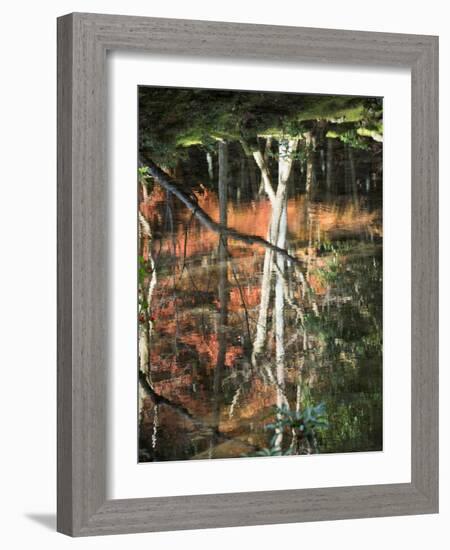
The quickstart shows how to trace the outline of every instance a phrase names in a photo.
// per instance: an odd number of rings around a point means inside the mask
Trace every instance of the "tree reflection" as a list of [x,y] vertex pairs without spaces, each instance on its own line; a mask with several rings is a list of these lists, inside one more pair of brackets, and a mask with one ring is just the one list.
[[[141,89],[140,116],[139,283],[140,461],[381,450],[382,441],[382,294],[381,147],[380,102],[371,98],[338,98],[278,94],[212,93],[198,96],[195,90]],[[148,117],[159,115],[156,124],[148,126]],[[181,112],[170,114],[169,106]]]

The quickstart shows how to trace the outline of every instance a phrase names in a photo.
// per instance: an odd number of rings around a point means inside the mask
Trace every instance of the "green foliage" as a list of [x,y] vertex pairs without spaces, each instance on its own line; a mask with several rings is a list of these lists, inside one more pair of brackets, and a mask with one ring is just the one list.
[[327,130],[326,137],[338,139],[342,142],[356,149],[367,150],[371,140],[382,141],[383,137],[383,125],[382,112],[383,104],[381,98],[365,98],[363,107],[359,118],[352,120],[347,118],[329,126]]
[[[247,152],[257,149],[257,136],[272,136],[278,139],[296,137],[303,138],[305,132],[311,130],[318,121],[338,125],[344,123],[354,128],[364,126],[368,131],[381,117],[376,98],[295,94],[272,92],[252,92],[221,90],[145,87],[139,87],[139,124],[140,150],[150,154],[155,161],[167,166],[176,165],[177,159],[185,158],[185,148],[196,145],[212,151],[217,140],[242,142]],[[360,143],[352,134],[344,138]]]
[[283,453],[281,449],[278,447],[273,447],[273,446],[269,448],[264,448],[258,451],[251,455],[243,455],[246,456],[259,456],[263,457],[282,456],[288,454],[292,454],[287,452]]
[[149,274],[149,267],[151,270],[149,263],[150,262],[146,262],[143,256],[139,256],[138,260],[139,264],[138,269],[138,274],[139,284],[141,284],[142,285]]
[[148,167],[146,166],[142,166],[138,168],[138,180],[140,184],[146,187],[149,193],[151,192],[153,185],[153,181],[151,175],[149,174]]
[[[299,454],[302,450],[305,444],[310,448],[318,452],[316,438],[317,433],[329,427],[324,402],[317,405],[308,405],[299,410],[290,410],[287,406],[275,407],[275,421],[267,425],[266,429],[275,431],[270,441],[271,449],[274,452],[279,451],[282,455],[291,454]],[[294,434],[296,444],[291,444],[291,446],[283,451],[277,445],[277,439],[280,433],[290,434]]]
[[[319,316],[310,311],[305,312],[304,327],[308,334],[320,347],[321,351],[319,355],[312,350],[306,358],[303,376],[306,381],[314,373],[315,381],[311,389],[311,399],[322,400],[326,403],[328,420],[333,427],[326,435],[319,433],[316,438],[322,452],[329,452],[338,447],[345,453],[357,449],[376,450],[381,448],[382,418],[382,327],[382,261],[379,247],[352,241],[321,243],[321,253],[325,254],[326,264],[314,270],[314,275],[323,281],[329,288],[330,297],[339,300],[338,305],[323,308]],[[369,253],[373,261],[366,261]]]
[[[152,267],[151,262],[145,260],[142,256],[138,256],[138,280],[140,289],[144,288],[147,281],[152,272]],[[145,292],[139,292],[139,313],[143,312],[147,310],[149,306],[147,299],[147,296]]]
[[[346,127],[341,129],[329,130],[326,137],[339,139],[343,143],[348,145],[355,149],[366,150],[369,148],[369,141],[360,135],[358,127],[352,127],[350,128]],[[370,135],[370,132],[367,134]]]
[[276,431],[283,431],[287,428],[297,431],[307,437],[313,436],[316,429],[328,427],[328,423],[326,419],[325,403],[320,403],[319,405],[306,407],[302,410],[290,410],[285,406],[275,408],[276,418],[275,422],[267,425],[266,429],[272,429]]

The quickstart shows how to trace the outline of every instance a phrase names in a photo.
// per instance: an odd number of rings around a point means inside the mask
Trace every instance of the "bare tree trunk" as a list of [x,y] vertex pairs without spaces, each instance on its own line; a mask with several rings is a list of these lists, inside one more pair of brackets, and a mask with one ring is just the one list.
[[247,189],[248,191],[248,195],[252,196],[251,195],[251,184],[248,172],[247,159],[246,157],[242,155],[240,159],[240,190],[244,190]]
[[272,203],[274,202],[275,198],[275,192],[273,188],[269,170],[265,157],[259,150],[253,152],[254,159],[260,170],[263,184],[264,190]]
[[[151,245],[152,235],[150,225],[142,213],[139,213],[139,226],[140,256],[146,260],[150,266],[151,272],[144,282],[139,284],[139,290],[140,300],[147,303],[147,307],[142,310],[143,319],[139,319],[139,339],[138,343],[139,349],[139,369],[151,379],[150,358],[150,342],[152,330],[151,309],[150,311],[152,295],[157,281],[156,270],[151,251]],[[142,414],[144,395],[141,387],[139,389],[139,410]],[[147,195],[145,186],[143,186],[143,196],[146,201]]]
[[258,188],[260,181],[260,169],[256,166],[254,162],[250,162],[249,158],[247,156],[246,161],[247,169],[248,171],[249,183],[251,190],[251,195],[252,199],[258,199]]
[[[283,257],[277,254],[276,259],[277,268],[276,273],[275,296],[275,333],[276,355],[277,403],[278,408],[284,406],[289,407],[285,394],[285,312],[284,308],[285,292],[285,275],[286,263]],[[292,141],[283,146],[280,142],[279,163],[279,179],[277,191],[277,197],[280,201],[280,218],[277,235],[277,245],[286,247],[287,229],[287,184],[292,168],[292,154],[295,150],[297,146],[297,141]],[[281,448],[283,440],[283,433],[280,429],[275,440],[275,447]],[[282,192],[278,193],[280,187],[283,187]]]
[[351,189],[350,182],[349,157],[348,148],[349,150],[349,146],[346,142],[344,145],[344,182],[345,194],[349,194]]
[[261,294],[258,318],[256,330],[256,336],[253,344],[252,357],[252,361],[255,362],[258,356],[262,351],[265,345],[267,330],[267,321],[270,297],[272,270],[273,252],[270,250],[266,250],[264,258],[262,281],[261,282]]
[[[279,147],[279,173],[277,190],[272,201],[272,211],[270,224],[268,234],[268,240],[272,243],[277,243],[283,210],[286,202],[287,183],[291,171],[292,163],[292,154],[297,149],[298,140],[291,140],[287,142],[280,142]],[[256,335],[253,346],[252,361],[255,362],[258,356],[262,351],[265,345],[267,330],[267,322],[270,297],[274,254],[273,250],[266,249],[261,286],[261,296]]]
[[[284,338],[285,330],[284,307],[284,285],[285,259],[278,256],[276,260],[277,264],[275,291],[275,332],[276,354],[277,403],[276,404],[279,409],[284,405],[288,405],[285,401],[285,353]],[[277,243],[283,246],[286,246],[287,222],[287,202],[285,197],[280,221],[278,239]],[[275,446],[281,448],[284,433],[280,430],[277,435],[275,442]]]
[[327,193],[331,191],[332,184],[333,166],[333,139],[329,138],[327,140],[326,167],[326,187]]
[[208,170],[208,175],[210,180],[212,181],[214,177],[213,163],[213,159],[211,153],[208,151],[206,154],[206,158]]
[[352,147],[349,144],[348,149],[348,159],[350,171],[351,185],[351,186],[353,201],[356,205],[358,196],[357,193],[357,189],[356,172],[354,156]]
[[325,153],[323,148],[321,148],[319,153],[320,155],[320,164],[322,176],[322,178],[325,174],[326,170]]
[[[272,138],[270,135],[266,140],[265,148],[263,158],[265,166],[268,167],[269,165],[269,154],[271,149],[272,143]],[[263,192],[265,187],[264,177],[261,177],[261,180],[259,190],[259,192],[260,196]]]
[[[213,420],[212,425],[214,430],[210,446],[210,458],[212,458],[214,453],[214,447],[217,442],[214,435],[219,429],[222,399],[221,388],[226,355],[227,343],[228,301],[228,263],[227,241],[226,234],[220,232],[219,237],[219,276],[218,293],[220,305],[218,329],[218,341],[219,347],[214,375],[213,390]],[[219,142],[219,182],[218,186],[219,194],[219,207],[220,223],[221,227],[227,227],[228,180],[228,148],[226,142]]]
[[314,140],[315,142],[312,132],[307,132],[305,137],[306,153],[306,193],[310,194],[313,190],[315,177],[314,168],[314,154],[313,149],[315,145]]

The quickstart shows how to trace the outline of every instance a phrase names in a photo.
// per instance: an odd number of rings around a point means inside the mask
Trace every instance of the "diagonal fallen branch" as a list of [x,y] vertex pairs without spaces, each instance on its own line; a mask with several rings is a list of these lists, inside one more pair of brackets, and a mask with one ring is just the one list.
[[199,220],[205,227],[225,237],[250,244],[258,244],[279,254],[295,264],[299,264],[302,262],[288,253],[285,249],[281,248],[259,236],[246,234],[232,228],[223,226],[215,221],[199,206],[194,197],[191,196],[185,191],[165,172],[150,159],[146,158],[141,161],[142,165],[147,167],[149,172],[158,182],[163,188],[177,197]]

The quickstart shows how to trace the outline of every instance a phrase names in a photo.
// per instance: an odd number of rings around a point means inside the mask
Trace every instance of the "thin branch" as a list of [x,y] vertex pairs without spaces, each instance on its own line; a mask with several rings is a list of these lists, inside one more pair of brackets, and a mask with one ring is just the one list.
[[141,163],[148,168],[150,174],[158,181],[161,186],[174,195],[196,216],[203,225],[212,231],[221,234],[226,237],[249,244],[259,244],[279,254],[295,264],[302,264],[300,260],[292,256],[284,249],[279,247],[256,235],[250,235],[242,233],[232,228],[223,226],[212,219],[198,204],[195,198],[186,192],[165,172],[150,159],[146,159]]

